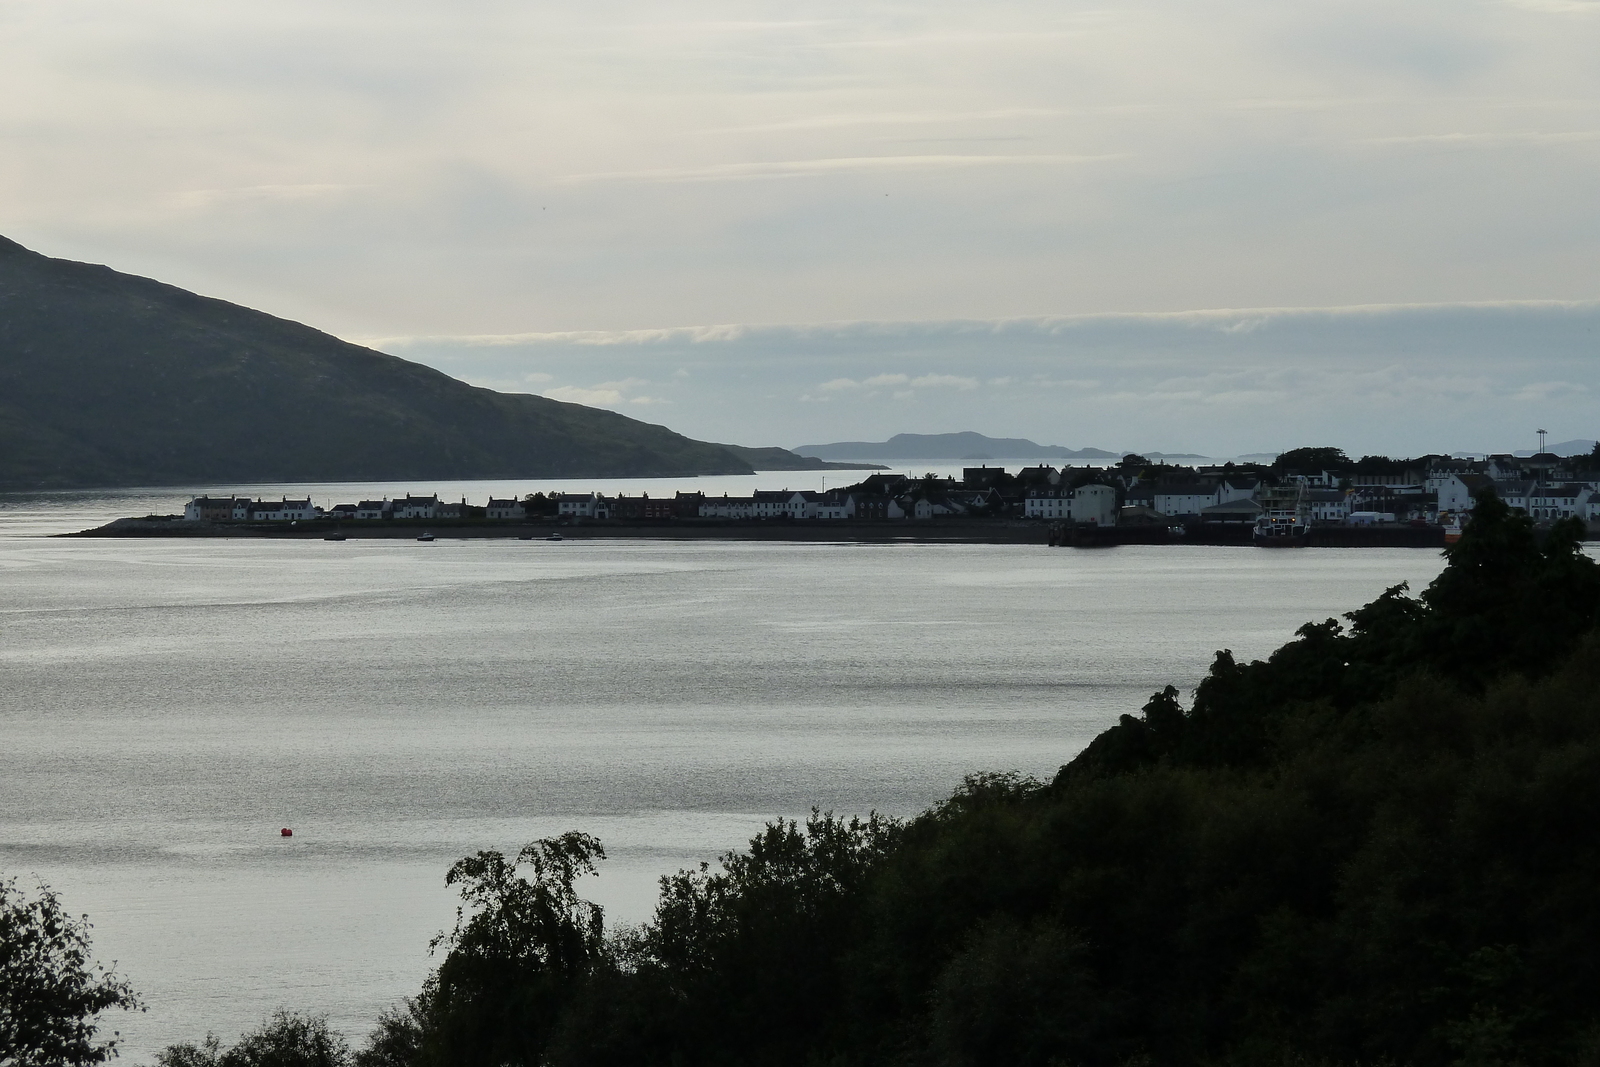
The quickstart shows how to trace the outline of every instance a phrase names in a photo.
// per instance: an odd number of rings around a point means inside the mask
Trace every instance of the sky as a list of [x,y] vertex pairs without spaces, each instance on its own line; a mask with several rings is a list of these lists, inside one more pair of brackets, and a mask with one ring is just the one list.
[[292,318],[486,385],[604,406],[710,440],[786,445],[970,429],[1053,444],[1228,454],[1332,443],[1355,453],[1526,449],[1541,426],[1556,440],[1599,437],[1600,79],[1600,3],[1595,0],[1135,0],[1131,2],[650,0],[275,0],[0,0],[0,233],[50,255],[103,263]]

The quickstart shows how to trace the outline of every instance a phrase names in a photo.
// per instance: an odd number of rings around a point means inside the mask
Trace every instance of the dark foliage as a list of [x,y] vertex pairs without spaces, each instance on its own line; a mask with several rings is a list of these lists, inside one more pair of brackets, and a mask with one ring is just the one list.
[[[433,1064],[537,1064],[567,1006],[601,957],[604,935],[602,909],[579,898],[574,883],[606,855],[598,840],[574,832],[528,844],[512,863],[498,852],[486,851],[459,861],[447,875],[447,884],[458,886],[463,900],[454,932],[435,939],[434,947],[448,946],[448,953],[413,1015],[421,1062]],[[389,1032],[395,1037],[406,1032],[406,1020],[392,1019]],[[529,869],[531,880],[517,872],[523,864]]]
[[430,368],[345,342],[309,327],[108,268],[47,258],[0,237],[0,487],[179,484],[239,481],[319,481],[749,473],[749,463],[724,449],[610,412],[538,397],[475,388]]
[[1351,471],[1356,474],[1372,475],[1383,474],[1399,474],[1408,467],[1415,466],[1417,461],[1406,459],[1396,459],[1379,455],[1365,455],[1351,465]]
[[430,979],[422,994],[380,1014],[377,1028],[369,1035],[368,1044],[356,1053],[352,1061],[354,1067],[403,1067],[420,1062],[436,983]]
[[1535,538],[1532,521],[1485,492],[1463,539],[1445,551],[1450,564],[1418,600],[1408,597],[1402,584],[1347,616],[1348,628],[1336,620],[1308,624],[1265,661],[1240,666],[1227,649],[1218,653],[1187,714],[1178,705],[1178,692],[1171,687],[1153,697],[1140,718],[1128,716],[1093,741],[1066,773],[1126,771],[1164,759],[1199,765],[1251,765],[1269,758],[1277,718],[1294,710],[1299,700],[1320,700],[1341,711],[1389,695],[1402,679],[1426,673],[1463,692],[1476,692],[1508,673],[1537,676],[1566,660],[1581,637],[1600,623],[1600,569],[1579,549],[1584,527],[1577,519],[1556,522],[1541,545]]
[[101,1063],[116,1054],[117,1038],[97,1039],[99,1015],[110,1009],[135,1010],[141,1005],[127,983],[91,960],[88,920],[65,913],[56,894],[43,885],[32,898],[18,891],[14,879],[0,878],[0,1065],[7,1067],[59,1067]]
[[1302,471],[1325,470],[1335,471],[1347,469],[1352,464],[1349,458],[1341,449],[1334,447],[1302,447],[1289,450],[1278,455],[1270,466],[1276,471]]
[[[440,988],[500,989],[495,1010],[425,991],[427,1009],[402,1019],[414,1053],[373,1063],[609,1065],[1014,1065],[1279,1067],[1283,1065],[1600,1065],[1600,631],[1600,567],[1583,555],[1570,526],[1538,542],[1528,521],[1486,496],[1441,577],[1416,599],[1399,586],[1344,619],[1308,625],[1267,660],[1244,664],[1222,651],[1187,705],[1172,687],[1099,737],[1047,785],[1006,775],[974,776],[950,799],[908,823],[813,818],[772,824],[743,852],[664,880],[655,917],[641,929],[601,941],[598,918],[569,892],[576,865],[534,879],[559,903],[538,923],[467,921],[439,972]],[[533,913],[513,902],[532,889],[476,896],[477,916]],[[429,1034],[464,1025],[477,1035],[441,1058]],[[475,887],[513,885],[480,856],[468,879]]]
[[200,1044],[171,1045],[157,1056],[158,1067],[349,1067],[353,1059],[342,1037],[328,1028],[326,1017],[278,1011],[258,1029],[244,1034],[234,1046],[225,1049],[215,1035],[210,1035]]

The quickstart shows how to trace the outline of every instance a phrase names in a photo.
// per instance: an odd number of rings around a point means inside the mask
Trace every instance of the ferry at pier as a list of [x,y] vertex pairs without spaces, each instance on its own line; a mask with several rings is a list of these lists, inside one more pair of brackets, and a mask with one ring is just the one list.
[[1310,528],[1304,486],[1292,485],[1265,489],[1260,498],[1263,510],[1252,532],[1253,543],[1262,547],[1304,547],[1307,543]]

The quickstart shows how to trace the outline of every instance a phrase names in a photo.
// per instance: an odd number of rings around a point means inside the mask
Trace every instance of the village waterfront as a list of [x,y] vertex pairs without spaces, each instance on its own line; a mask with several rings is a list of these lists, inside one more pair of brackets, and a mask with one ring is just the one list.
[[866,477],[828,489],[821,473],[822,488],[745,488],[738,493],[656,484],[657,493],[561,488],[468,500],[410,491],[394,496],[358,491],[336,505],[313,497],[208,491],[186,500],[181,512],[128,515],[76,534],[94,537],[407,537],[433,541],[435,525],[447,536],[560,540],[568,531],[586,537],[755,539],[851,542],[918,541],[1004,544],[1036,542],[1084,548],[1173,542],[1291,547],[1440,547],[1458,540],[1480,494],[1489,492],[1532,518],[1540,531],[1571,517],[1600,535],[1600,447],[1578,456],[1497,454],[1475,459],[1437,455],[1401,460],[1371,455],[1354,462],[1338,448],[1291,449],[1268,464],[1256,462],[1176,466],[1131,453],[1112,466],[965,465],[958,476],[930,471],[919,476],[880,468]]
[[[1040,546],[626,541],[71,540],[45,537],[194,495],[185,489],[7,498],[1,510],[0,870],[55,885],[71,911],[91,914],[97,947],[148,999],[149,1013],[107,1021],[127,1036],[126,1061],[147,1062],[158,1047],[215,1029],[229,1040],[277,1006],[328,1012],[335,1026],[360,1037],[381,1008],[414,991],[431,965],[426,943],[454,914],[442,874],[461,855],[575,828],[599,835],[611,856],[589,891],[618,923],[645,917],[660,875],[739,846],[767,819],[821,808],[911,814],[949,793],[965,772],[1008,769],[1047,776],[1098,732],[1168,681],[1188,689],[1220,646],[1250,658],[1277,648],[1300,624],[1354,608],[1400,580],[1420,589],[1441,569],[1437,551],[1414,549],[1255,551],[1190,545],[1055,553]],[[478,483],[426,489],[488,497],[502,488]]]

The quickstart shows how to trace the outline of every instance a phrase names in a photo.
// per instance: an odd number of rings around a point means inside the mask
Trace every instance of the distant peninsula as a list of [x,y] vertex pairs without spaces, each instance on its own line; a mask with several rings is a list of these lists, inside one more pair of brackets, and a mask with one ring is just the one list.
[[0,490],[267,482],[365,481],[553,477],[650,477],[743,474],[762,469],[819,469],[833,464],[774,448],[751,449],[703,442],[616,413],[527,394],[508,394],[471,386],[428,367],[349,343],[305,325],[101,266],[50,258],[0,237]]
[[720,445],[759,471],[859,470],[884,470],[889,469],[881,464],[861,461],[851,461],[835,462],[815,457],[799,455],[792,451],[777,447],[754,448],[735,445]]
[[979,461],[999,459],[1069,459],[1100,460],[1120,458],[1121,454],[1095,448],[1072,449],[1059,446],[1041,445],[1026,439],[992,438],[974,431],[938,434],[898,434],[883,442],[866,442],[858,441],[798,446],[791,450],[798,455],[826,460],[886,462],[903,461],[938,462]]
[[[1042,445],[1028,439],[994,438],[972,431],[936,434],[901,433],[881,442],[850,441],[798,446],[790,451],[802,457],[850,464],[925,462],[931,463],[982,462],[1001,460],[1096,460],[1117,459],[1128,453],[1089,447],[1075,449],[1052,445]],[[1143,451],[1140,456],[1157,461],[1183,461],[1206,459],[1202,454]]]

